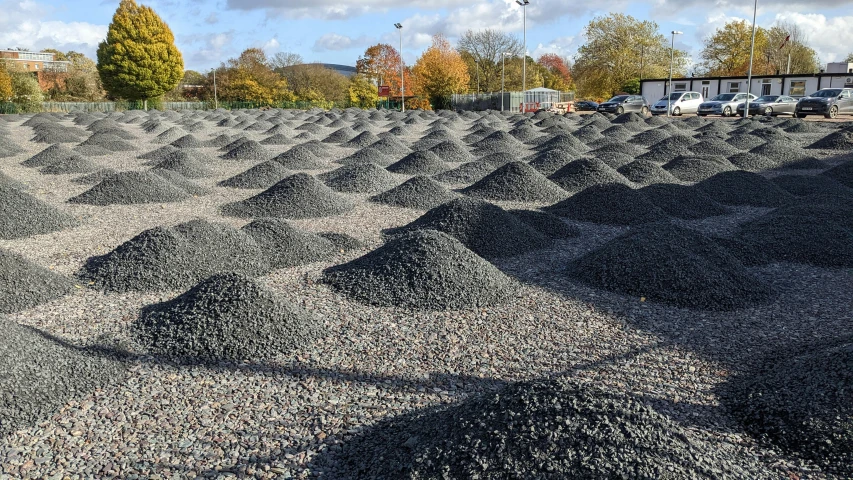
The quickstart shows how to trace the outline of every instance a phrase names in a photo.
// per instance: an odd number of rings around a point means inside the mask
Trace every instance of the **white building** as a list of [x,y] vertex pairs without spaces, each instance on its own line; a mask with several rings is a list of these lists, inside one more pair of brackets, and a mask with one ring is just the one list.
[[[853,63],[829,63],[826,73],[795,75],[757,75],[752,77],[752,83],[748,89],[746,76],[728,77],[704,77],[674,78],[672,82],[673,86],[672,92],[689,91],[699,92],[706,100],[720,93],[738,93],[748,91],[756,96],[767,95],[789,95],[795,97],[802,97],[814,92],[823,88],[830,88],[853,87]],[[641,93],[649,102],[654,102],[665,96],[669,90],[667,84],[669,79],[647,79],[641,81]]]

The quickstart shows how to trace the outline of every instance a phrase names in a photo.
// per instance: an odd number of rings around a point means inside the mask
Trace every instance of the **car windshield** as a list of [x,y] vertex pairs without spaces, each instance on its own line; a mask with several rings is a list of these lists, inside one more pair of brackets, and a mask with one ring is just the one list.
[[810,97],[825,98],[829,98],[836,97],[842,94],[842,89],[824,89],[826,90],[821,90],[809,95]]
[[766,102],[772,102],[776,101],[779,97],[780,96],[762,96],[755,100],[753,100],[757,103]]
[[620,103],[628,99],[628,96],[622,95],[624,96],[615,96],[608,100],[608,102],[616,103]]
[[737,94],[727,93],[729,94],[720,94],[712,98],[711,101],[730,101],[734,99]]
[[669,95],[670,96],[665,96],[660,99],[662,101],[673,100],[677,100],[681,98],[683,94],[682,92],[674,92]]

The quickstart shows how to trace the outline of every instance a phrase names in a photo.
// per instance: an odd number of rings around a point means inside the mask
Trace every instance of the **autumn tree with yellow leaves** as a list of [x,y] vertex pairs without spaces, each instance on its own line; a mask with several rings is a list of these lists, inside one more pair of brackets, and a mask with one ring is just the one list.
[[428,99],[434,108],[450,108],[450,95],[466,91],[470,80],[468,69],[459,52],[453,48],[446,38],[441,35],[435,35],[431,45],[420,57],[412,69],[413,90],[416,95]]
[[285,101],[293,101],[297,98],[288,87],[286,79],[280,74],[273,71],[263,50],[256,48],[250,48],[245,50],[236,58],[229,59],[218,71],[220,76],[221,88],[221,96],[223,100],[251,102],[268,106],[272,106]]

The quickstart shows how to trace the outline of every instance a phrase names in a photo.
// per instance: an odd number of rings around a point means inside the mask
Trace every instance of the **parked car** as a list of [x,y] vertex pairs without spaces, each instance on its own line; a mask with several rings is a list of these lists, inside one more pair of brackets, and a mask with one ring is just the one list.
[[[781,95],[768,95],[757,98],[755,101],[750,101],[748,115],[756,115],[775,116],[781,114],[787,114],[794,115],[797,102],[793,97]],[[745,108],[745,102],[739,104],[737,108],[738,115],[741,116]]]
[[667,114],[669,105],[671,108],[671,115],[678,116],[687,113],[696,113],[702,101],[702,95],[697,92],[673,92],[669,95],[662,98],[651,107],[651,113],[656,115]]
[[710,100],[701,104],[698,113],[699,116],[714,115],[721,115],[725,117],[732,116],[736,111],[738,104],[746,101],[747,96],[751,102],[758,98],[754,94],[740,93],[723,93],[717,95]]
[[853,114],[853,88],[827,88],[818,91],[800,99],[796,105],[795,112],[796,117],[803,118],[809,115],[821,114],[828,118],[834,118],[841,114]]
[[599,104],[597,102],[586,100],[576,101],[574,105],[576,111],[596,111]]
[[650,106],[643,96],[637,95],[619,95],[613,97],[607,101],[598,105],[597,112],[603,112],[619,114],[630,112],[640,113],[644,115],[650,111]]

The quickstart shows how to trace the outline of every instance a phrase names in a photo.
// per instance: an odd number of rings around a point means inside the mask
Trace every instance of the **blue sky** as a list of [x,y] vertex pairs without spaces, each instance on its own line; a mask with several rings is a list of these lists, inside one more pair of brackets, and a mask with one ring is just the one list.
[[[453,41],[467,29],[496,28],[522,37],[522,12],[513,0],[469,0],[465,2],[446,0],[373,0],[351,1],[327,0],[298,1],[288,0],[142,0],[143,4],[153,7],[172,28],[188,69],[203,71],[249,47],[261,47],[270,55],[281,51],[298,53],[307,61],[353,65],[365,48],[380,41],[398,45],[399,37],[392,24],[403,23],[404,59],[411,64],[429,44],[432,34],[443,33]],[[676,45],[698,58],[702,40],[729,20],[745,18],[751,21],[753,2],[728,0],[649,0],[645,1],[603,0],[595,2],[579,2],[571,0],[531,0],[527,13],[527,49],[534,57],[548,52],[571,56],[583,42],[583,27],[595,16],[617,11],[656,21],[664,35],[675,29],[685,32],[676,39]],[[119,0],[0,0],[0,48],[20,47],[32,49],[52,48],[81,51],[93,58],[98,42],[103,38]],[[779,20],[795,23],[803,29],[823,62],[842,60],[853,48],[853,0],[760,0],[758,24],[769,27]]]

